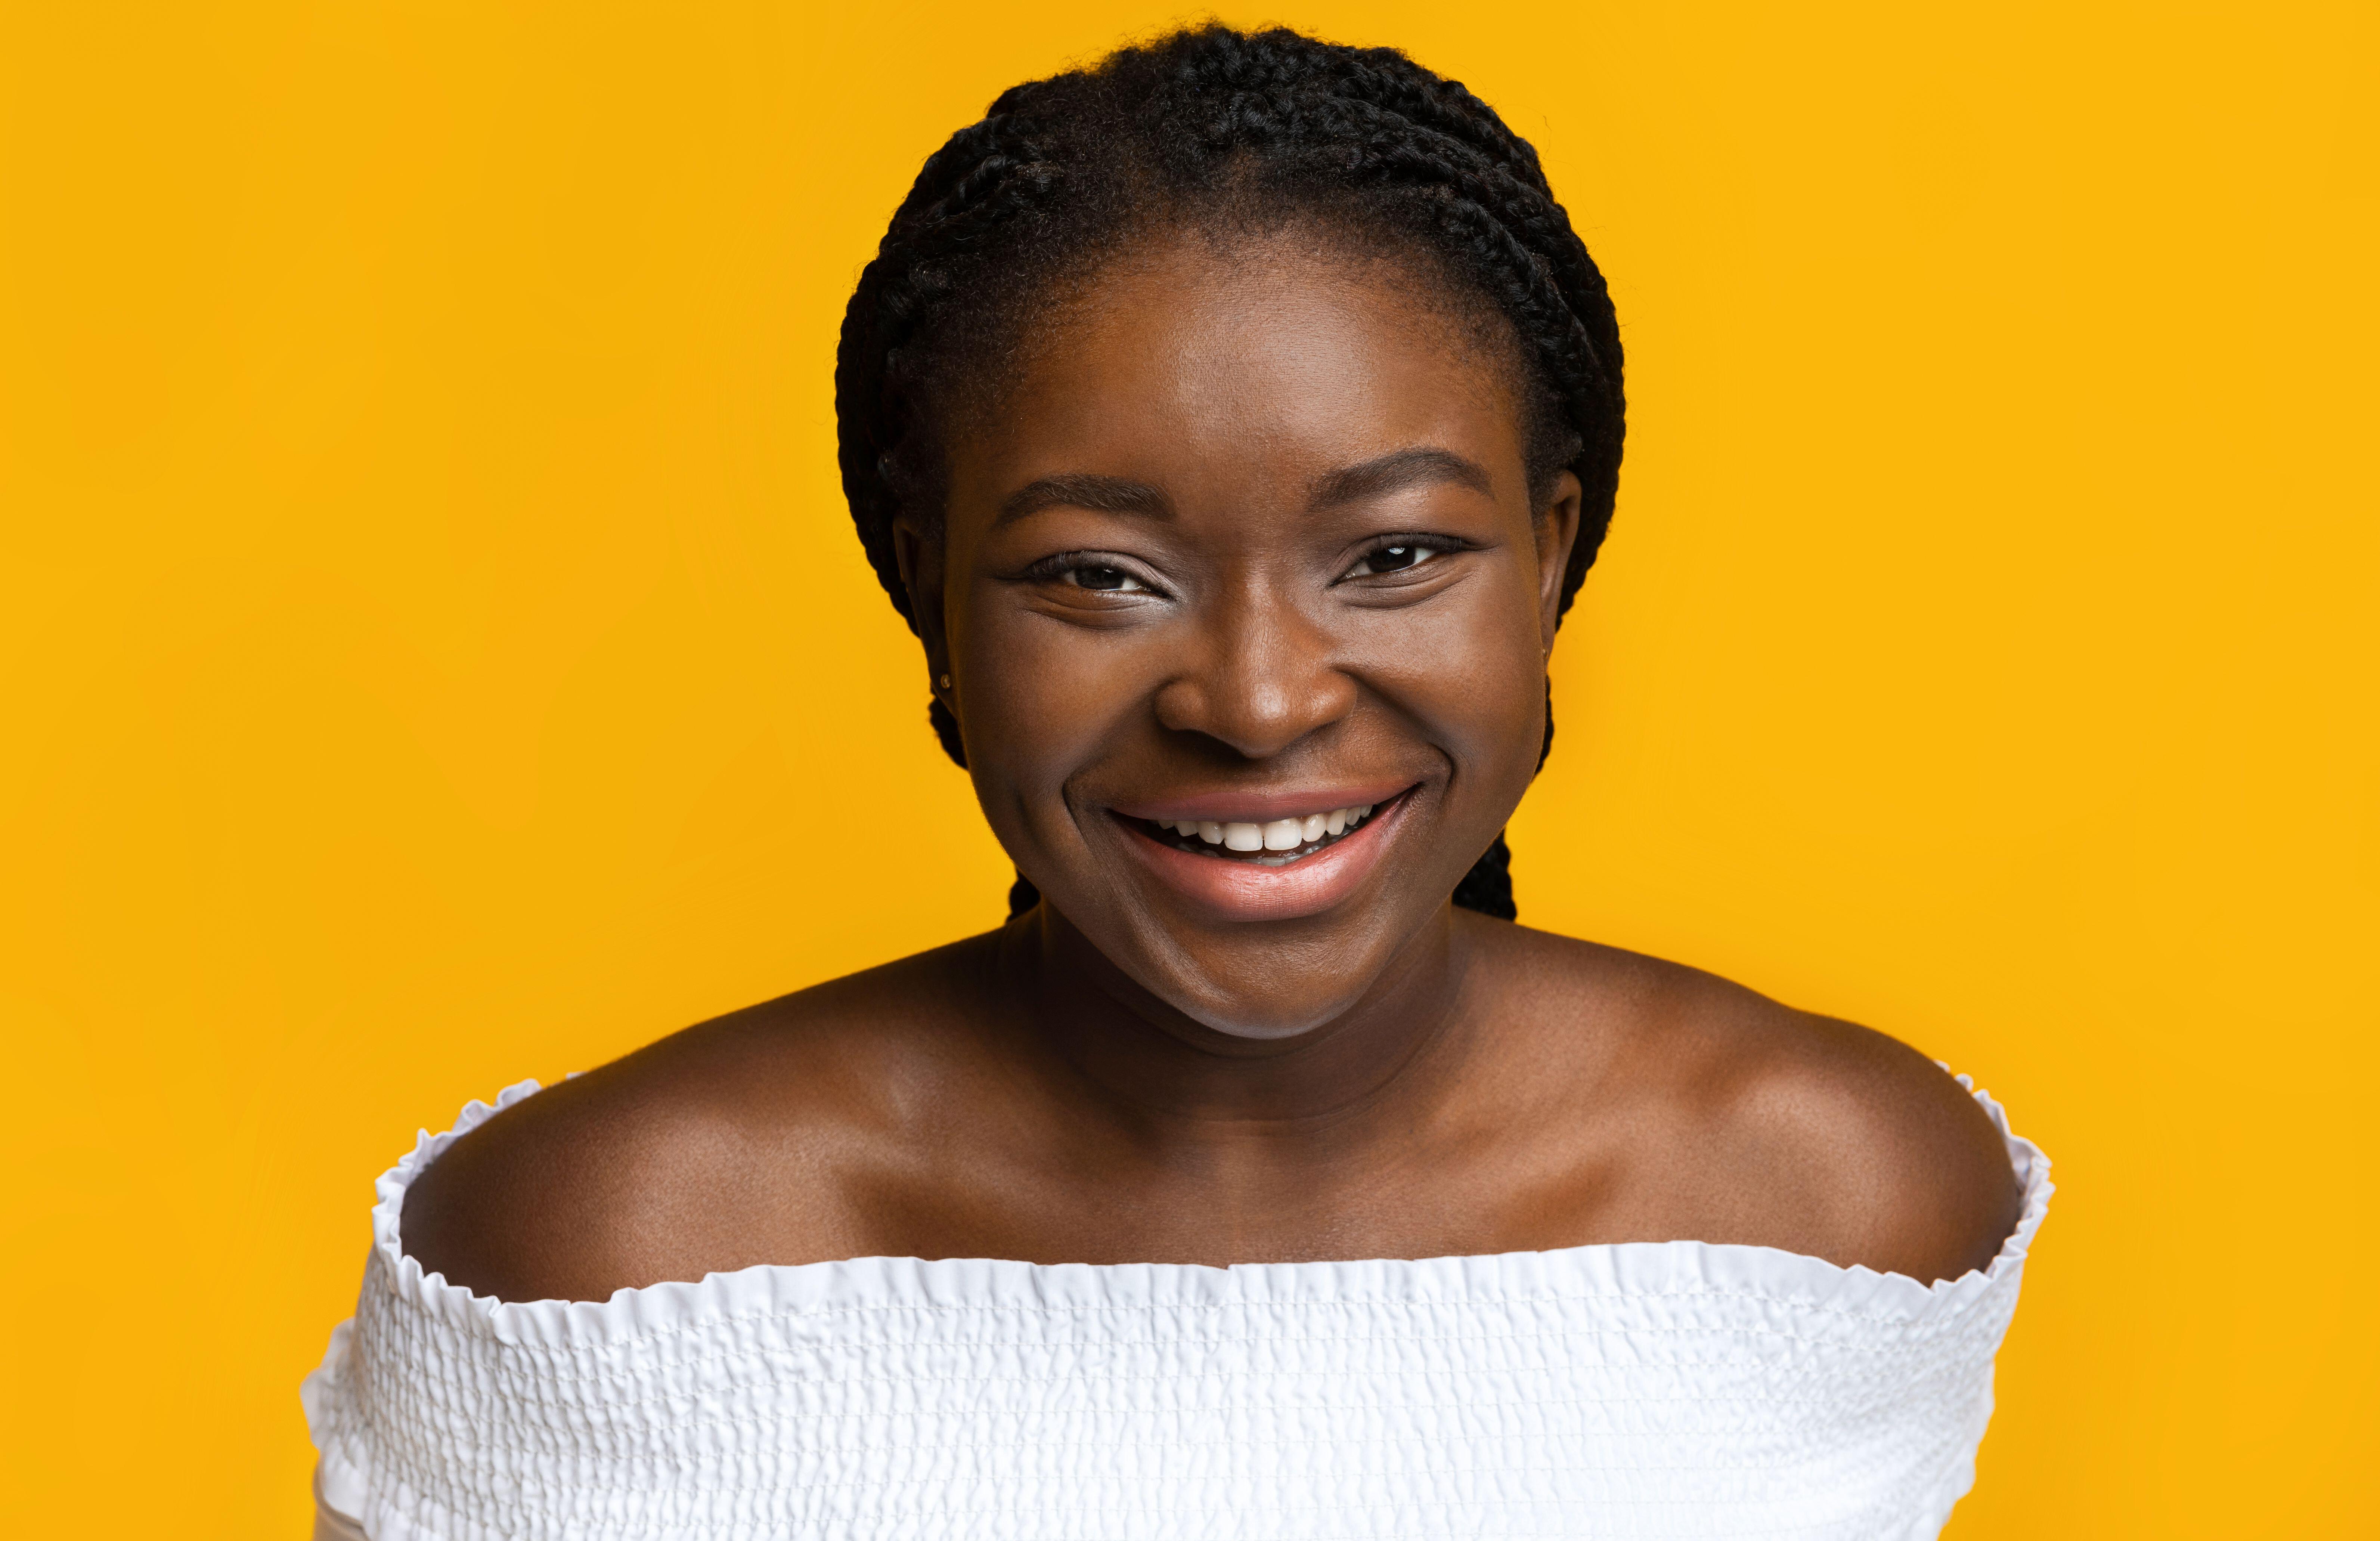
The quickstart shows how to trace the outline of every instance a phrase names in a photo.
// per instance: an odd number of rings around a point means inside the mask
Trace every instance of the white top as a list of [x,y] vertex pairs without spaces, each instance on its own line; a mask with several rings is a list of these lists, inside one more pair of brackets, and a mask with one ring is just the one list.
[[[1192,1541],[1516,1536],[1932,1538],[1967,1487],[1992,1405],[1992,1368],[2049,1195],[2048,1161],[1976,1092],[2004,1135],[2025,1195],[2021,1221],[1987,1269],[1935,1285],[1772,1249],[1677,1241],[1463,1257],[1240,1265],[1060,1265],[881,1257],[768,1267],[618,1292],[603,1303],[499,1303],[428,1275],[399,1245],[400,1206],[412,1178],[495,1110],[477,1101],[382,1178],[361,1299],[302,1390],[327,1508],[357,1518],[370,1541],[491,1541],[494,1538],[1014,1538],[1018,1541]],[[537,1091],[530,1081],[504,1092],[498,1109]]]

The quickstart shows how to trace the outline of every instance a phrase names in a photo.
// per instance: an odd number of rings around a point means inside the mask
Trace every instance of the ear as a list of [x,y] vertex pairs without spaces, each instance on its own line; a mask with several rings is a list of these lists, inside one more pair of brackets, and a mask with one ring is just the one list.
[[[892,533],[896,564],[908,598],[912,627],[924,646],[930,686],[950,672],[945,624],[943,544],[905,516],[895,520]],[[950,693],[937,689],[935,693],[948,702]]]
[[1542,649],[1548,657],[1554,645],[1560,607],[1560,594],[1570,558],[1581,527],[1583,487],[1575,474],[1565,469],[1555,482],[1552,502],[1535,516],[1535,532],[1539,576]]

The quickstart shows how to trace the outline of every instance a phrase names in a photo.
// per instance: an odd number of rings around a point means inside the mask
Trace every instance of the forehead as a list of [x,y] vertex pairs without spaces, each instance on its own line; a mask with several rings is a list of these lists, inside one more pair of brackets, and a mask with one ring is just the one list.
[[947,445],[953,507],[1044,476],[1087,471],[1160,481],[1190,495],[1199,482],[1225,491],[1260,481],[1295,480],[1415,445],[1435,444],[1520,478],[1523,449],[1510,339],[1500,320],[1457,307],[1433,274],[1390,258],[1353,254],[1290,237],[1224,241],[1189,237],[1121,258],[1047,299],[1022,329],[996,398],[961,418]]

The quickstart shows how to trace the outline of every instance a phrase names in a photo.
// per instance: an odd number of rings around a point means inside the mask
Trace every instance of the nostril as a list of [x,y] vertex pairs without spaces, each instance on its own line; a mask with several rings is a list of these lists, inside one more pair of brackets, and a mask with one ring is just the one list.
[[1348,716],[1358,697],[1352,679],[1334,668],[1321,671],[1302,688],[1286,688],[1276,679],[1178,677],[1159,689],[1153,703],[1158,722],[1170,731],[1198,734],[1224,744],[1242,755],[1255,759],[1280,753],[1316,731]]

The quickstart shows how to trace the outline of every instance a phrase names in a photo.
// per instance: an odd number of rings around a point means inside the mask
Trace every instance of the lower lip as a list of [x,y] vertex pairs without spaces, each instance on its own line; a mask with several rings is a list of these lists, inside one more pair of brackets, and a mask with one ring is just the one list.
[[1384,855],[1392,829],[1400,823],[1410,800],[1409,792],[1386,802],[1365,825],[1314,854],[1281,868],[1185,852],[1161,843],[1117,815],[1128,848],[1155,876],[1194,905],[1225,921],[1273,921],[1308,917],[1338,905],[1364,882]]

